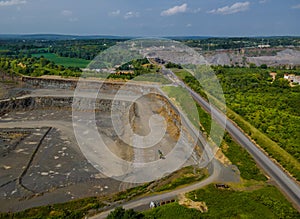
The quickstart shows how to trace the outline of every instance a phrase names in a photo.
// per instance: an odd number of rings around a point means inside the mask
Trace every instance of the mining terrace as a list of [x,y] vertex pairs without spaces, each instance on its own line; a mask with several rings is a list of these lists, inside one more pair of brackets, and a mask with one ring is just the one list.
[[[77,80],[47,79],[26,77],[20,82],[21,86],[17,88],[8,88],[2,92],[9,92],[14,95],[3,94],[0,103],[0,200],[1,211],[17,211],[31,207],[69,201],[73,199],[91,196],[98,196],[111,194],[135,186],[134,183],[121,182],[105,175],[95,168],[92,161],[87,159],[86,153],[93,153],[93,151],[85,151],[85,156],[79,145],[73,130],[74,110],[74,96]],[[123,90],[116,100],[116,94],[125,83],[119,82],[101,82],[101,95],[98,95],[94,103],[88,97],[88,93],[100,86],[98,81],[85,81],[83,87],[89,88],[86,91],[87,96],[79,100],[76,111],[82,114],[91,114],[89,106],[95,104],[94,114],[98,132],[111,152],[121,159],[131,162],[152,162],[161,158],[157,151],[161,151],[165,154],[169,153],[177,142],[180,134],[185,136],[182,143],[195,141],[186,129],[182,128],[177,110],[165,96],[155,93],[150,95],[151,91],[157,91],[157,85],[132,84]],[[135,133],[145,137],[150,132],[149,125],[149,118],[154,115],[160,115],[166,120],[166,133],[160,142],[151,147],[142,149],[135,149],[119,138],[120,132],[125,139],[128,135],[126,127],[131,127]],[[193,165],[197,164],[198,155],[195,151],[184,165]],[[134,177],[130,175],[135,166],[131,165],[125,166],[123,168],[128,177]],[[86,120],[81,120],[83,134],[86,127],[92,122],[86,116]],[[118,134],[112,122],[112,115],[118,122]],[[112,167],[119,165],[113,161],[107,161]],[[93,144],[97,144],[93,139],[89,139]],[[114,99],[114,110],[112,110],[112,103]],[[137,100],[131,97],[140,96]]]

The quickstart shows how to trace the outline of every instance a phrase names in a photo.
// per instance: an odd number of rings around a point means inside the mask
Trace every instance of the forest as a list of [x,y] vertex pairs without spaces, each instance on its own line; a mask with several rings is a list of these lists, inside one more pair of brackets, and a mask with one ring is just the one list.
[[78,67],[65,67],[62,65],[58,65],[52,61],[50,61],[47,59],[43,57],[37,58],[38,57],[26,58],[11,58],[7,57],[7,58],[0,57],[0,71],[2,71],[12,76],[15,75],[21,75],[32,76],[36,77],[44,75],[52,75],[68,77],[72,76],[76,77],[80,76],[82,72],[80,68]]
[[[122,42],[129,39],[111,38],[79,39],[74,37],[74,39],[67,39],[63,36],[52,39],[51,37],[41,36],[38,38],[29,38],[24,36],[23,39],[19,37],[10,39],[1,37],[0,34],[0,57],[12,57],[19,58],[46,53],[55,54],[60,57],[78,58],[86,60],[92,60],[101,52],[115,45],[119,42]],[[300,46],[300,37],[251,37],[253,38],[245,37],[228,38],[208,37],[189,37],[175,38],[169,37],[169,39],[173,39],[183,43],[187,46],[205,51],[218,50],[228,50],[246,48],[257,48],[258,45],[267,44],[272,48],[276,47],[281,48],[286,46],[293,47]],[[273,48],[272,52],[275,54],[277,50]]]
[[241,68],[225,68],[219,66],[215,68],[217,75],[221,82],[228,106],[244,118],[261,131],[269,136],[274,141],[300,161],[300,137],[299,133],[300,127],[300,86],[290,87],[289,82],[283,78],[283,72],[279,71],[274,82],[270,82],[272,81],[268,70],[257,68],[253,69]]
[[[222,87],[226,101],[227,109],[227,116],[235,122],[260,146],[273,158],[276,160],[298,180],[300,180],[300,137],[299,133],[300,127],[300,86],[291,86],[287,80],[283,79],[284,73],[291,73],[299,75],[299,70],[282,70],[282,69],[254,67],[250,68],[221,66],[212,67],[218,78]],[[194,90],[206,98],[206,93],[196,79],[184,70],[172,69],[176,74]],[[274,82],[269,72],[277,72]]]

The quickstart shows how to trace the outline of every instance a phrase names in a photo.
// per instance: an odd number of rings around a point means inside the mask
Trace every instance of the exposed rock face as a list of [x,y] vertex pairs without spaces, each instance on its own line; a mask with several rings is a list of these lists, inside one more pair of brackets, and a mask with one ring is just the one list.
[[52,89],[50,88],[59,89],[72,89],[76,88],[76,83],[77,85],[78,80],[71,80],[59,79],[55,79],[31,77],[22,77],[22,81],[26,83],[26,84],[35,88],[47,88]]
[[209,57],[207,57],[208,62],[215,65],[229,65],[231,64],[231,60],[230,60],[231,58],[229,54],[225,53],[220,53]]
[[[132,123],[136,115],[136,109],[137,105],[129,100],[113,100],[115,94],[122,95],[127,97],[142,96],[146,95],[160,106],[154,113],[157,113],[163,116],[169,124],[168,127],[168,131],[174,139],[178,139],[180,131],[181,124],[177,109],[164,96],[158,94],[157,86],[133,84],[127,85],[129,84],[123,82],[95,81],[87,80],[65,79],[38,78],[34,77],[23,77],[22,81],[30,87],[35,88],[49,89],[49,93],[53,89],[59,89],[72,90],[76,88],[76,91],[89,92],[96,92],[100,89],[100,94],[97,99],[80,97],[66,96],[40,96],[30,95],[17,98],[13,98],[0,101],[0,116],[1,116],[11,111],[22,111],[42,109],[65,110],[72,110],[72,105],[76,111],[86,111],[105,112],[111,112],[112,110],[118,114],[122,114],[129,113],[129,119]],[[111,95],[111,97],[102,98],[101,95],[107,95]]]
[[79,89],[90,90],[94,91],[100,89],[102,93],[116,94],[117,92],[121,94],[126,92],[126,95],[130,95],[143,94],[156,91],[156,87],[149,85],[148,86],[131,83],[127,83],[123,82],[99,81],[94,81],[82,79],[81,80],[71,79],[53,79],[47,78],[27,77],[23,77],[22,80],[25,83],[30,87],[36,88],[51,89],[66,89],[70,90]]
[[[71,110],[73,102],[73,97],[32,97],[24,97],[0,101],[0,116],[11,111],[21,111],[41,109],[64,109]],[[112,100],[104,99],[99,99],[95,100],[86,98],[75,99],[80,103],[76,104],[77,108],[76,110],[80,110],[85,111],[90,110],[94,110],[94,104],[95,106],[95,112],[110,112],[112,105]],[[114,100],[114,109],[120,112],[125,112],[126,110],[131,104],[130,102]]]
[[299,65],[300,63],[300,52],[296,50],[288,49],[276,53],[278,54],[274,56],[268,56],[252,57],[248,57],[248,62],[250,63],[254,63],[258,66],[263,65],[261,64],[266,64],[269,66],[291,65]]
[[[120,124],[124,123],[123,119],[126,113],[131,124],[134,120],[136,116],[137,104],[125,99],[118,100],[113,98],[116,94],[127,97],[141,96],[146,96],[151,101],[157,106],[153,113],[159,114],[165,118],[168,124],[167,130],[174,140],[179,140],[181,126],[180,117],[176,108],[169,100],[159,93],[156,86],[147,85],[131,84],[129,85],[123,82],[107,82],[83,80],[83,81],[74,80],[41,78],[29,77],[23,77],[21,81],[34,88],[42,88],[50,91],[49,95],[52,95],[51,91],[62,89],[69,90],[75,89],[84,92],[97,92],[100,88],[100,93],[97,99],[82,97],[75,97],[72,95],[60,96],[47,96],[29,95],[21,97],[4,100],[0,100],[0,116],[13,111],[44,110],[66,110],[71,111],[73,106],[73,110],[81,112],[104,112],[108,113],[113,112],[110,116],[115,115]],[[109,95],[106,97],[101,97],[101,95]],[[121,124],[118,128],[122,128]]]

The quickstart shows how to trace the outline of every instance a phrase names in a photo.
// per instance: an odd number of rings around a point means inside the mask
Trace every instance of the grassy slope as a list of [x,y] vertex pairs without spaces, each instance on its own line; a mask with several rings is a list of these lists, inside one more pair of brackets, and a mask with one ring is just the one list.
[[60,204],[57,204],[33,208],[21,212],[15,213],[0,213],[0,217],[1,219],[14,218],[14,219],[19,218],[83,218],[86,213],[90,210],[93,209],[97,209],[100,207],[104,207],[105,205],[99,199],[95,197],[91,197],[91,198],[82,199],[69,202]]
[[[266,178],[259,169],[256,164],[254,160],[248,153],[246,150],[233,141],[229,134],[225,132],[225,137],[221,144],[221,148],[224,153],[229,159],[232,163],[238,167],[241,173],[241,177],[247,180],[253,179],[258,181],[262,181],[266,180]],[[198,111],[196,112],[194,110],[191,112],[189,107],[193,104],[197,104],[193,100],[182,88],[178,87],[171,87],[167,86],[162,89],[168,94],[168,96],[172,99],[176,101],[177,105],[179,105],[186,114],[188,114],[189,119],[193,122],[193,124],[203,132],[209,133],[211,126],[211,118],[209,114],[200,107],[196,105]],[[195,118],[201,123],[196,122]],[[195,113],[199,113],[196,116]]]
[[34,54],[31,56],[35,57],[39,57],[43,56],[47,59],[54,62],[55,64],[62,65],[66,67],[78,67],[83,68],[87,67],[87,66],[90,62],[90,61],[82,59],[76,58],[61,57],[55,54],[51,53],[41,53],[37,54]]
[[179,203],[174,203],[163,206],[144,212],[147,218],[177,218],[181,219],[198,218],[300,218],[299,213],[289,204],[278,190],[272,186],[266,186],[256,190],[243,191],[223,190],[217,189],[212,185],[205,188],[189,193],[188,197],[194,201],[204,201],[208,208],[208,212],[202,213],[194,209],[189,209],[178,204]]

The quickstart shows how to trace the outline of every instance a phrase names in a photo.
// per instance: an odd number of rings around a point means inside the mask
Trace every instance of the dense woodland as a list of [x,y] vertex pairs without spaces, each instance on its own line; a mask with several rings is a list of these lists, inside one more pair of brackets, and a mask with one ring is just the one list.
[[279,71],[276,79],[273,83],[268,70],[257,68],[253,69],[241,68],[232,68],[216,67],[216,73],[221,82],[225,95],[228,106],[244,118],[261,131],[269,136],[274,141],[300,161],[300,137],[299,133],[300,127],[300,86],[290,87],[288,81],[283,79],[284,72]]
[[52,75],[63,76],[67,77],[70,76],[74,76],[79,77],[81,74],[81,69],[77,67],[67,67],[67,68],[62,65],[58,65],[52,61],[49,61],[48,59],[41,57],[39,58],[33,57],[31,58],[0,58],[0,71],[4,71],[4,72],[13,76],[14,75],[24,75],[38,77],[36,76],[48,75]]
[[[239,118],[228,111],[228,116],[236,122],[253,139],[262,147],[267,151],[267,153],[283,165],[295,178],[300,179],[299,169],[300,153],[300,137],[299,133],[300,127],[300,86],[291,86],[287,80],[283,79],[284,73],[290,73],[299,74],[299,70],[284,70],[255,67],[250,68],[215,66],[214,70],[221,83],[226,100],[227,107],[231,110],[238,114]],[[206,95],[199,82],[188,73],[183,70],[178,70],[177,75],[182,79],[194,90],[204,96]],[[277,72],[276,79],[273,81],[269,73],[272,72]],[[246,124],[249,123],[253,128]],[[256,132],[255,128],[259,129]]]
[[204,50],[210,50],[223,49],[227,50],[251,47],[257,47],[258,45],[267,44],[271,46],[271,47],[284,46],[300,46],[300,38],[298,37],[270,37],[264,38],[258,37],[255,37],[251,38],[217,38],[195,39],[190,39],[182,40],[186,45],[192,47],[197,48],[201,48]]
[[18,58],[23,57],[31,57],[32,54],[47,53],[52,53],[62,57],[79,58],[87,60],[91,60],[98,54],[102,51],[114,45],[122,40],[105,39],[89,40],[19,40],[0,40],[0,56],[6,56]]
[[[126,39],[75,39],[65,39],[65,37],[58,38],[59,36],[54,40],[48,37],[34,39],[26,38],[23,39],[19,38],[11,39],[1,38],[0,34],[0,57],[2,56],[19,57],[17,58],[25,57],[29,57],[34,54],[47,53],[55,54],[62,57],[78,58],[88,60],[92,60],[102,51],[114,45],[118,42],[124,41]],[[192,37],[190,38],[174,38],[174,39],[191,47],[200,49],[204,51],[211,50],[226,49],[255,48],[259,45],[263,44],[267,44],[272,47],[291,46],[300,46],[300,37],[271,37],[265,38],[261,37],[245,38],[215,38],[211,37],[200,38]],[[272,51],[275,55],[276,50]]]

